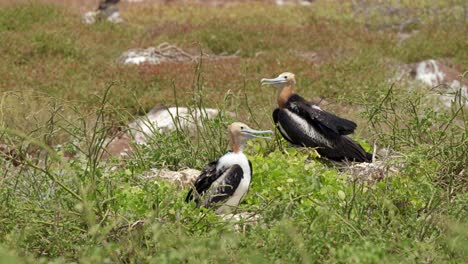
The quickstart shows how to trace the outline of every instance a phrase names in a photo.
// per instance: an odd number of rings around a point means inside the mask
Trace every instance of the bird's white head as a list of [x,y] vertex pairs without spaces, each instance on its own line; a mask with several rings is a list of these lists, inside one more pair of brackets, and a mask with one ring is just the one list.
[[253,138],[261,138],[272,139],[269,137],[261,136],[261,134],[266,134],[266,133],[270,134],[273,132],[270,130],[256,130],[252,129],[245,124],[240,122],[235,122],[228,126],[228,131],[231,141],[232,151],[237,152],[242,152],[243,148],[247,141]]
[[294,87],[296,83],[295,76],[293,73],[287,72],[283,72],[285,73],[281,73],[278,77],[272,79],[264,78],[261,81],[262,85],[271,85],[277,88],[291,87],[292,88]]
[[281,73],[278,77],[271,79],[263,78],[261,81],[262,85],[271,85],[276,88],[277,88],[277,98],[279,107],[281,108],[285,107],[286,103],[290,97],[290,96],[294,94],[294,87],[296,83],[295,76],[294,74],[287,72],[283,72],[285,73]]

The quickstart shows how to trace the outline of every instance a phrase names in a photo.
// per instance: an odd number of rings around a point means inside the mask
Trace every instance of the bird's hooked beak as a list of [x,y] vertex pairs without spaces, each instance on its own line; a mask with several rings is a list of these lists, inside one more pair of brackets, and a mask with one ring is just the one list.
[[274,133],[270,130],[256,130],[249,128],[247,128],[241,131],[242,134],[247,136],[248,138],[249,139],[254,138],[258,138],[271,139],[271,137],[266,136],[262,136],[259,134],[270,134]]
[[288,80],[281,76],[278,76],[278,77],[271,79],[265,78],[261,79],[261,84],[264,85],[274,85],[287,83]]

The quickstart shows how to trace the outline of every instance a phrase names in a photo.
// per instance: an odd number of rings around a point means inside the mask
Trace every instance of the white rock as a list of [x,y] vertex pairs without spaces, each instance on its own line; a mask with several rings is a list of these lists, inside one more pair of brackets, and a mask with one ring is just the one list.
[[[90,25],[95,23],[97,21],[97,17],[103,12],[97,11],[89,11],[84,14],[82,18],[83,23],[86,24]],[[106,18],[106,20],[112,23],[122,23],[123,21],[118,11],[115,11]]]
[[123,19],[121,17],[119,12],[117,12],[119,11],[113,12],[113,13],[107,17],[107,21],[111,22],[112,23],[122,23],[123,21]]
[[145,144],[148,138],[159,133],[165,133],[176,130],[178,128],[193,130],[196,130],[197,126],[201,126],[204,119],[213,119],[219,114],[219,110],[210,108],[198,109],[191,109],[184,107],[173,107],[167,108],[160,106],[154,108],[146,115],[129,124],[130,132],[133,136],[137,144]]
[[430,86],[436,86],[443,82],[445,78],[445,74],[439,69],[438,64],[435,60],[426,60],[428,61],[423,61],[418,64],[416,68],[415,74],[415,79],[421,81],[426,84]]
[[[414,88],[423,85],[430,89],[428,92],[428,97],[436,97],[441,102],[444,107],[451,107],[455,99],[459,100],[461,96],[462,103],[465,104],[468,100],[468,83],[467,79],[461,80],[462,73],[453,67],[441,60],[435,60],[431,59],[412,64],[400,65],[397,73],[394,78],[389,79],[389,83],[404,81],[409,88]],[[410,82],[406,82],[409,80],[413,80]],[[457,93],[459,97],[455,97]],[[434,108],[438,108],[437,104]]]
[[440,101],[447,107],[451,106],[454,99],[456,93],[460,93],[463,102],[468,101],[468,85],[464,84],[461,84],[459,80],[461,73],[460,73],[444,64],[439,61],[433,60],[428,60],[417,63],[413,70],[414,78],[432,88],[439,86],[437,90],[441,93],[439,97]]
[[91,12],[87,12],[83,15],[82,20],[84,24],[89,24],[87,25],[94,24],[96,22],[96,18],[98,13],[97,11],[89,11]]

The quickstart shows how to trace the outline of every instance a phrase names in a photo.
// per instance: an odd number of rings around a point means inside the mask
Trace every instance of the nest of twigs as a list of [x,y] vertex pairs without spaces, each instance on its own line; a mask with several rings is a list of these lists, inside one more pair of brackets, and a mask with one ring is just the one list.
[[380,155],[376,159],[376,154],[377,150],[375,145],[374,148],[374,155],[372,163],[347,163],[343,168],[343,172],[348,175],[348,181],[353,182],[357,181],[361,183],[369,185],[373,185],[389,177],[397,175],[401,168],[403,164],[396,164],[395,159],[401,156],[395,152],[389,149],[384,149],[380,151]]

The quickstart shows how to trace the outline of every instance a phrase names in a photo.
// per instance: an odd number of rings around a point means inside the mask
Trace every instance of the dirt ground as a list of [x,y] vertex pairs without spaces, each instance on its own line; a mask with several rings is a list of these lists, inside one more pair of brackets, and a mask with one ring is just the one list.
[[[273,4],[276,2],[273,0],[235,0],[231,1],[221,0],[158,0],[122,0],[119,4],[121,9],[124,10],[128,5],[143,4],[147,5],[160,4],[200,4],[209,6],[228,5],[239,3],[255,2],[260,3],[260,2]],[[83,13],[83,12],[95,9],[99,5],[100,0],[36,0],[36,2],[45,3],[51,3],[64,6],[68,8],[77,12]],[[0,7],[19,3],[30,2],[30,0],[0,0]]]

